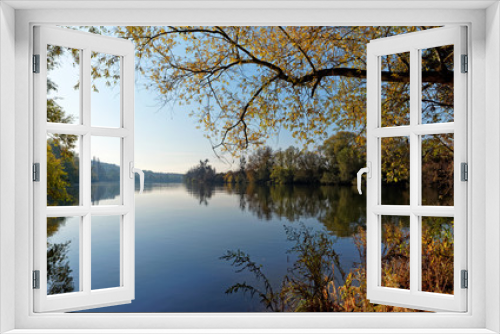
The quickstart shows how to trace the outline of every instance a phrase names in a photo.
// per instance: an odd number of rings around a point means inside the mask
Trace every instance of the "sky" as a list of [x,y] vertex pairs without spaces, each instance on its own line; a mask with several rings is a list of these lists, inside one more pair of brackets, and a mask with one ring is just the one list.
[[[146,90],[144,84],[146,79],[136,72],[135,95],[135,166],[140,169],[171,173],[184,173],[190,168],[198,164],[200,160],[209,159],[209,164],[215,167],[217,172],[223,172],[238,168],[239,159],[234,159],[228,154],[222,159],[217,158],[208,139],[204,135],[203,129],[196,129],[197,124],[196,119],[188,115],[190,111],[198,107],[193,103],[189,106],[175,106],[169,105],[161,107],[157,93],[150,90]],[[49,95],[58,97],[57,101],[68,114],[78,115],[79,92],[73,88],[78,81],[79,73],[78,68],[74,66],[72,58],[68,56],[61,56],[61,66],[49,72],[49,78],[57,84],[58,91]],[[100,92],[91,94],[91,120],[92,126],[119,126],[120,90],[118,86],[107,87],[103,80],[97,80],[94,84]],[[91,139],[91,155],[97,157],[103,162],[119,164],[119,140],[115,138],[104,138],[100,137]],[[282,129],[279,135],[268,140],[267,144],[274,149],[286,148],[291,145],[300,146],[288,130]]]

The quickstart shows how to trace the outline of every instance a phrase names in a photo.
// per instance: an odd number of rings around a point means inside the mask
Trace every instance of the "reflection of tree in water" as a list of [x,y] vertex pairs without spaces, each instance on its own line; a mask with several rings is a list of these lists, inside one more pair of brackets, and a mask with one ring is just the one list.
[[93,183],[91,186],[91,197],[92,205],[99,205],[100,200],[113,199],[120,194],[120,182],[112,182],[110,183]]
[[[260,185],[251,183],[247,185],[237,184],[230,184],[217,187],[217,191],[223,191],[229,194],[239,196],[240,210],[252,213],[260,220],[270,220],[274,218],[286,219],[292,223],[302,219],[315,218],[337,236],[344,237],[352,236],[359,226],[365,226],[366,218],[366,198],[358,195],[353,188],[344,186],[327,186],[275,185]],[[193,185],[187,184],[188,192],[198,199],[200,203],[206,205],[215,192],[216,187],[212,185]]]
[[[47,295],[70,292],[74,291],[74,280],[72,274],[73,270],[70,268],[68,256],[68,252],[70,247],[71,241],[60,243],[53,243],[47,242]],[[56,218],[47,218],[47,236],[48,240],[57,233],[60,227],[65,225],[67,219],[63,217],[58,217]]]
[[271,220],[273,217],[284,218],[292,222],[306,218],[321,218],[331,207],[331,193],[325,192],[325,189],[336,189],[332,187],[317,187],[293,185],[274,185],[269,187],[256,185],[255,187],[248,186],[246,193],[246,209],[256,215],[260,219]]
[[359,227],[366,227],[366,199],[365,195],[361,196],[349,187],[323,187],[322,190],[326,195],[326,200],[329,204],[324,214],[320,217],[318,219],[328,230],[334,232],[335,235],[341,237],[347,237],[352,236],[357,233]]
[[206,184],[200,183],[201,184],[193,183],[186,183],[186,188],[189,194],[198,199],[200,205],[203,204],[206,206],[208,205],[208,200],[213,196],[215,188],[215,186],[210,184]]
[[74,291],[74,283],[72,273],[73,271],[70,267],[67,255],[71,242],[70,240],[64,243],[53,243],[55,244],[48,243],[47,248],[47,295],[70,292]]

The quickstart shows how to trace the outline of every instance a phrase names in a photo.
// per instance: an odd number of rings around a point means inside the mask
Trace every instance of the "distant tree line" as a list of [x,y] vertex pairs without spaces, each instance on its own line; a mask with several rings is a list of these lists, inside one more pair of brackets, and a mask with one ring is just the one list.
[[[345,131],[339,131],[325,141],[315,152],[304,150],[300,150],[292,146],[284,150],[274,150],[267,146],[259,148],[247,157],[241,156],[238,169],[223,173],[219,173],[205,160],[188,171],[185,176],[185,181],[192,184],[239,184],[243,183],[270,184],[351,184],[356,181],[356,174],[358,170],[366,165],[366,159],[365,146],[361,144],[357,133]],[[436,201],[453,203],[453,178],[454,168],[453,155],[454,145],[452,135],[443,134],[422,137],[422,177],[423,191],[436,193],[438,197],[432,199],[426,195],[423,200],[429,205]],[[383,183],[405,188],[409,187],[409,174],[410,160],[408,137],[383,138],[380,145],[381,163],[381,178]]]
[[[113,164],[109,163],[101,162],[99,158],[94,157],[91,162],[91,176],[92,182],[118,182],[120,179],[120,166]],[[145,182],[152,183],[178,183],[183,181],[183,175],[175,173],[167,173],[155,172],[148,170],[144,170],[145,178]],[[136,180],[140,179],[138,175],[136,175]]]
[[91,161],[91,182],[99,182],[120,181],[120,168],[118,165],[102,162],[101,162],[99,158],[94,157]]
[[185,176],[185,182],[192,183],[208,184],[215,183],[263,183],[286,184],[352,184],[357,171],[365,165],[365,148],[356,143],[356,133],[340,131],[326,140],[316,152],[301,150],[292,146],[284,150],[274,150],[267,146],[258,149],[247,157],[240,157],[239,169],[223,173],[216,173],[215,169],[208,164],[208,160],[200,161],[200,164],[190,169]]
[[[145,182],[154,183],[179,183],[183,181],[184,176],[183,174],[171,173],[154,172],[149,170],[144,170],[145,178]],[[140,176],[136,175],[136,179],[140,178],[138,177]]]

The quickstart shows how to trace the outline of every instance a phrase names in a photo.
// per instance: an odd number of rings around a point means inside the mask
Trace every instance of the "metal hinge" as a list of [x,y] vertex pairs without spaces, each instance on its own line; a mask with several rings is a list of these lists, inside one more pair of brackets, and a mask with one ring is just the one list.
[[468,181],[468,164],[466,163],[461,163],[461,181]]
[[466,270],[461,270],[461,288],[463,289],[467,289],[468,287],[468,271]]
[[461,54],[461,73],[468,73],[468,55],[463,54],[462,56]]
[[34,270],[33,273],[33,286],[32,284],[33,289],[40,289],[40,271],[38,270]]
[[40,73],[40,55],[36,54],[34,54],[33,57],[33,73]]
[[38,163],[34,163],[33,166],[33,171],[32,169],[33,177],[33,181],[38,182],[40,181],[40,164]]

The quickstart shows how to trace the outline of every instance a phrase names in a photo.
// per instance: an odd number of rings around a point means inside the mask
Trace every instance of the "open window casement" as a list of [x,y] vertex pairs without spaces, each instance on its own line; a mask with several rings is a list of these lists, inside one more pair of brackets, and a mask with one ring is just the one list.
[[[467,96],[466,85],[466,28],[457,26],[440,28],[374,40],[368,44],[367,53],[367,180],[367,298],[373,303],[424,310],[457,311],[466,311],[467,290],[462,280],[467,273],[466,248],[466,198],[467,182],[464,174],[467,162],[466,127]],[[423,164],[432,154],[439,159],[440,151],[429,149],[430,143],[447,144],[449,161],[433,167],[441,177],[449,177],[451,201],[429,200],[425,190],[432,186],[432,181],[425,175],[429,167]],[[388,178],[407,176],[410,197],[403,202],[403,190],[397,200],[388,199],[384,188],[388,186]],[[445,244],[448,253],[451,245],[451,255],[439,253],[438,249],[428,250],[429,223],[434,225],[434,246]],[[430,273],[430,261],[449,261],[436,272]],[[394,235],[394,224],[399,226],[399,239]],[[436,277],[451,277],[435,283]],[[440,267],[432,263],[432,271]]]
[[[40,26],[34,28],[34,61],[33,66],[34,98],[34,182],[34,235],[34,311],[39,312],[79,310],[126,303],[134,299],[134,172],[141,172],[134,168],[134,45],[129,41],[60,28]],[[104,205],[93,199],[93,174],[97,162],[92,160],[96,155],[106,162],[106,156],[112,156],[115,161],[115,179],[120,195],[114,204]],[[104,93],[96,94],[96,70],[109,75],[108,79],[114,83],[113,97]],[[114,267],[115,281],[96,283],[100,273]],[[64,234],[57,241],[53,235],[54,231],[72,225],[73,234],[59,231],[57,235]],[[102,261],[107,255],[102,249],[115,254],[112,265]],[[106,244],[101,248],[101,254],[93,248],[96,243]],[[70,168],[74,179],[70,185]],[[69,267],[70,261],[77,266]],[[57,68],[58,74],[51,74]],[[70,158],[65,156],[71,150]],[[105,102],[106,97],[113,102]],[[93,230],[100,224],[100,229]],[[65,62],[71,66],[61,65]]]

